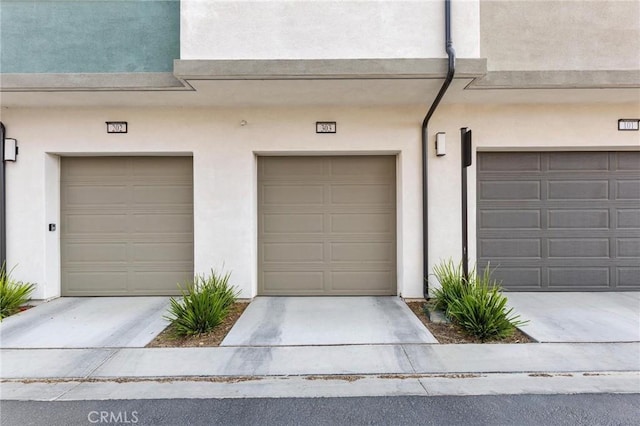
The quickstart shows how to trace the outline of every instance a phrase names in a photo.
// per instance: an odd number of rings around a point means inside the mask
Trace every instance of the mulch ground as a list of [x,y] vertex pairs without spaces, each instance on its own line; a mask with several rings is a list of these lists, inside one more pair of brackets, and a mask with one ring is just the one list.
[[[409,307],[433,335],[440,344],[459,344],[482,343],[478,338],[468,335],[461,327],[456,324],[450,323],[444,324],[431,322],[423,311],[424,301],[415,301],[411,302],[406,302]],[[510,337],[483,342],[486,343],[510,344],[517,343],[531,343],[536,341],[520,331],[517,328]]]
[[223,322],[217,326],[210,332],[198,335],[181,337],[176,334],[174,327],[170,325],[145,347],[155,348],[164,347],[208,347],[219,346],[222,341],[249,304],[245,302],[236,302],[230,309],[229,313]]

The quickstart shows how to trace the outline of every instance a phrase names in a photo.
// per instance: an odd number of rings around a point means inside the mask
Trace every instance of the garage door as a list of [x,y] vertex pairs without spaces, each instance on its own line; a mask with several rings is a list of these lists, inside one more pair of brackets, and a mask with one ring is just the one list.
[[478,264],[482,267],[488,263],[498,267],[494,277],[502,279],[505,289],[528,291],[559,291],[640,290],[640,152],[552,152],[546,153],[478,153]]
[[66,157],[61,159],[61,225],[62,291],[66,296],[169,295],[177,293],[177,284],[193,277],[193,212],[192,157]]
[[346,156],[342,157],[261,157],[258,162],[259,168],[258,184],[259,188],[259,293],[263,295],[395,295],[396,289],[395,156]]

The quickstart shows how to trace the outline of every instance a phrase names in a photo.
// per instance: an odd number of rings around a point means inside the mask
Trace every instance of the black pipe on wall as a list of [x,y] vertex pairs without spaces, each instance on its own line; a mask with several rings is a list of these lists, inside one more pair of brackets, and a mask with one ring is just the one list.
[[453,79],[455,72],[455,52],[451,37],[451,0],[445,0],[444,4],[445,8],[445,49],[448,56],[448,68],[445,80],[441,88],[435,98],[422,123],[422,157],[423,221],[423,298],[429,299],[428,290],[429,290],[428,283],[429,270],[428,257],[428,125],[431,118]]
[[6,179],[4,155],[5,147],[5,137],[6,129],[3,123],[0,121],[0,268],[3,264],[7,268],[6,261]]

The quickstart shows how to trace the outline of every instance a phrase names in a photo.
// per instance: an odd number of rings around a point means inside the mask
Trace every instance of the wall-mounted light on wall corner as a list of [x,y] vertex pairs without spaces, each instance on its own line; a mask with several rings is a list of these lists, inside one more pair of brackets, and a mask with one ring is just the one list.
[[446,133],[444,132],[440,132],[436,133],[436,142],[435,146],[436,150],[436,155],[440,157],[446,155]]
[[4,147],[3,160],[8,161],[15,162],[17,158],[18,151],[17,140],[15,139],[6,139],[5,137],[4,143]]

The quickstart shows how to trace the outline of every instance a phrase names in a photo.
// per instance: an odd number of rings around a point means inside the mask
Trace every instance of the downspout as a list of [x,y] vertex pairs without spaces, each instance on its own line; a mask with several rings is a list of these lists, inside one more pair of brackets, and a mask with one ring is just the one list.
[[5,125],[0,121],[0,267],[6,266],[6,180],[4,156],[5,146]]
[[451,0],[445,0],[445,49],[448,56],[448,68],[445,80],[440,90],[435,98],[422,123],[422,159],[423,219],[423,298],[428,299],[428,292],[429,288],[428,279],[429,274],[428,253],[428,150],[428,125],[431,118],[453,79],[455,71],[455,51],[452,44],[451,33]]

